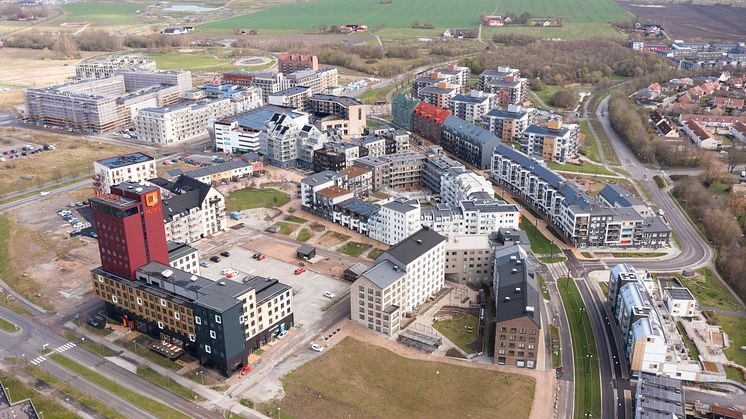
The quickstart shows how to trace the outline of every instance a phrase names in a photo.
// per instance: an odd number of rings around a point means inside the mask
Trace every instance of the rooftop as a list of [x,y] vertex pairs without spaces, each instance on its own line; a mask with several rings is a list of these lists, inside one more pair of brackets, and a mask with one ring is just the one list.
[[527,115],[532,109],[524,108],[518,108],[504,109],[495,108],[487,112],[486,116],[504,119],[520,119]]
[[608,184],[600,191],[600,196],[612,205],[624,207],[630,207],[644,204],[640,200],[636,198],[632,192],[619,185],[613,184]]
[[496,301],[497,308],[496,319],[497,323],[508,321],[524,317],[530,318],[537,327],[541,326],[540,315],[539,311],[541,302],[537,283],[533,271],[529,265],[526,252],[519,244],[495,251],[495,272],[497,284]]
[[236,159],[228,162],[215,164],[213,165],[199,168],[185,172],[184,171],[184,175],[189,177],[196,178],[207,176],[241,168],[251,167],[252,165],[240,159]]
[[330,170],[326,170],[321,172],[311,175],[304,177],[301,181],[302,184],[312,185],[316,185],[328,182],[342,177],[342,174]]
[[563,137],[569,133],[571,125],[570,126],[566,125],[561,126],[559,129],[553,129],[543,125],[532,124],[525,129],[524,133],[538,135],[546,137]]
[[406,266],[437,246],[445,241],[445,237],[428,228],[423,228],[401,241],[378,258],[387,258],[388,255]]
[[499,143],[498,138],[490,131],[454,116],[451,116],[443,122],[442,127],[445,130],[455,134],[463,134],[470,143],[478,143],[482,145],[493,146],[493,147]]
[[367,173],[370,173],[370,169],[364,168],[360,166],[352,166],[342,170],[340,173],[346,175],[348,179],[350,179],[358,177]]
[[321,94],[313,94],[310,99],[320,101],[330,101],[338,103],[344,106],[362,105],[363,103],[357,99],[352,97],[331,95]]
[[680,300],[687,300],[694,301],[695,299],[694,297],[688,289],[684,287],[675,287],[671,288],[666,288],[665,291],[669,293],[673,299]]
[[384,289],[403,277],[406,273],[404,269],[394,264],[392,261],[384,259],[363,273],[362,276],[364,277],[380,288]]
[[117,156],[106,158],[96,162],[110,169],[112,169],[155,160],[150,156],[141,152],[135,152],[133,153],[125,154]]
[[295,95],[307,93],[309,89],[309,87],[299,86],[295,86],[284,90],[269,94],[269,96],[293,96]]
[[317,190],[317,194],[324,196],[328,198],[335,198],[350,194],[353,192],[349,190],[335,185],[322,189],[318,191]]

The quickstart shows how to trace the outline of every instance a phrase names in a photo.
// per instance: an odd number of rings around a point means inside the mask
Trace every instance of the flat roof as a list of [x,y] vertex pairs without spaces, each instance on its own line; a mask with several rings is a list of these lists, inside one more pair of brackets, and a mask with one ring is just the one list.
[[99,160],[96,162],[108,168],[112,169],[146,162],[154,160],[154,158],[144,153],[140,152],[132,152],[134,153],[124,154]]
[[695,299],[694,297],[688,289],[684,287],[673,287],[671,288],[666,288],[666,292],[668,292],[671,296],[673,298],[677,300],[687,300],[694,301]]
[[184,175],[192,178],[196,178],[220,173],[241,168],[251,167],[252,165],[240,159],[236,159],[231,161],[223,163],[215,164],[211,166],[203,167],[185,172],[184,171]]
[[407,265],[423,255],[441,243],[445,241],[445,237],[434,231],[426,227],[411,235],[392,247],[380,257],[388,255]]
[[403,267],[398,266],[389,260],[383,260],[363,273],[361,277],[364,277],[380,288],[384,289],[403,277],[406,273]]
[[334,198],[346,195],[352,193],[350,190],[334,185],[317,191],[317,194],[330,198]]

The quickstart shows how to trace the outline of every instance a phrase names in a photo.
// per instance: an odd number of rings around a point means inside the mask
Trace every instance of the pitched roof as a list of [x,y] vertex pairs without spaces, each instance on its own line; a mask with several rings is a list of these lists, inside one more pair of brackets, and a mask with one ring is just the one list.
[[383,290],[404,276],[406,272],[403,267],[398,266],[393,262],[389,260],[382,260],[374,266],[363,273],[361,277],[364,277]]
[[409,264],[426,253],[445,241],[445,237],[428,228],[424,228],[413,234],[401,241],[378,258],[383,258],[392,257],[405,265]]
[[497,323],[527,317],[540,327],[540,302],[538,286],[532,269],[528,264],[527,252],[519,245],[515,245],[495,252],[495,264],[497,280],[496,305],[497,309],[496,318]]

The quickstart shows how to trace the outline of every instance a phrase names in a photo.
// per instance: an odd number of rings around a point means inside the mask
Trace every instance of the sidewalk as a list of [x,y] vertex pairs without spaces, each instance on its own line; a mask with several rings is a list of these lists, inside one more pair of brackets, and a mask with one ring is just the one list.
[[208,387],[192,381],[152,362],[134,353],[126,351],[121,347],[111,342],[104,337],[89,334],[82,328],[69,321],[65,326],[80,334],[87,339],[104,346],[117,353],[125,351],[127,355],[123,359],[148,367],[162,376],[166,376],[170,378],[175,382],[193,391],[208,400],[202,403],[209,407],[213,406],[221,410],[226,409],[238,414],[258,418],[265,418],[266,416],[241,404],[238,402]]

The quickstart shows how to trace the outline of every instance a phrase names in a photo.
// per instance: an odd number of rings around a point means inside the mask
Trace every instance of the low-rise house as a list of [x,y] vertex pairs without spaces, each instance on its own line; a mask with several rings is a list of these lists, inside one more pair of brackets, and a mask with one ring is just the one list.
[[683,128],[684,133],[691,139],[694,144],[701,148],[708,149],[717,149],[722,147],[722,142],[719,137],[717,137],[712,134],[697,122],[693,120],[690,120],[684,123]]
[[742,143],[746,143],[746,125],[742,122],[737,122],[729,127],[729,133],[733,138]]

